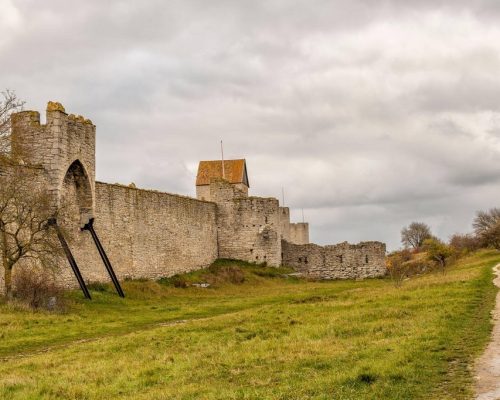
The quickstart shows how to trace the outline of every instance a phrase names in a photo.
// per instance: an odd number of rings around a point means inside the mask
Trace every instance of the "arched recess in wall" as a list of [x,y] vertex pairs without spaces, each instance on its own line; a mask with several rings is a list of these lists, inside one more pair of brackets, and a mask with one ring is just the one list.
[[81,227],[89,221],[93,216],[93,201],[92,188],[89,177],[83,165],[79,160],[75,160],[69,167],[62,182],[62,189],[60,195],[60,216],[65,225],[72,225]]

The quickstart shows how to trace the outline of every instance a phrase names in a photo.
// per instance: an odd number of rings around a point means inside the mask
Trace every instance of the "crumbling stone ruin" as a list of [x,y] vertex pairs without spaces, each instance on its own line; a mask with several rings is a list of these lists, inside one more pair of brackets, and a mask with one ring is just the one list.
[[[245,160],[207,161],[200,161],[196,184],[197,199],[184,196],[122,185],[97,182],[95,178],[95,141],[96,127],[91,121],[80,116],[68,115],[61,104],[49,102],[46,115],[46,124],[41,124],[39,112],[25,111],[12,115],[12,148],[22,165],[37,171],[35,184],[44,185],[50,194],[55,210],[62,209],[58,222],[72,238],[71,250],[85,280],[89,282],[109,280],[96,247],[88,232],[80,229],[91,221],[119,279],[132,278],[155,279],[206,267],[218,258],[230,258],[276,266],[284,264],[295,268],[305,275],[320,279],[343,279],[377,277],[385,275],[385,245],[376,241],[356,245],[343,244],[323,247],[309,243],[309,225],[305,223],[291,223],[289,207],[280,207],[278,199],[248,196],[250,186]],[[66,287],[76,286],[75,278],[65,259],[60,260],[58,278]],[[0,271],[0,289],[2,287],[3,271]]]
[[384,276],[386,272],[385,261],[385,244],[378,242],[363,242],[354,245],[346,242],[335,245],[320,246],[315,244],[304,244],[300,245],[284,241],[282,242],[283,264],[293,267],[298,271],[312,278],[323,279],[360,279],[374,277]]

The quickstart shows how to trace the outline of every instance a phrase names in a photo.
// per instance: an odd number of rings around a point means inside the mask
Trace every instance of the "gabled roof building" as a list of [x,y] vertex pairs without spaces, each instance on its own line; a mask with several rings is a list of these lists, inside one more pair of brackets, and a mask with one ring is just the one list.
[[216,180],[222,179],[234,186],[244,194],[248,196],[248,189],[250,187],[245,159],[237,159],[235,160],[223,160],[200,161],[196,181],[196,195],[199,200],[213,201],[212,197],[210,194],[210,184]]

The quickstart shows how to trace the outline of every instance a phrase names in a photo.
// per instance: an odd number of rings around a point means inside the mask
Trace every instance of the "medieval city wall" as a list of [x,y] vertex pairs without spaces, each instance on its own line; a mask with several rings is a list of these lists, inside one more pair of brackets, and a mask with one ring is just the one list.
[[276,198],[247,197],[245,193],[234,186],[222,180],[218,180],[211,183],[211,198],[217,205],[218,244],[219,252],[219,258],[237,259],[251,262],[264,263],[273,266],[279,266],[281,262],[281,247],[279,213],[279,204]]
[[320,246],[315,244],[308,244],[300,245],[282,241],[283,265],[289,266],[309,277],[316,279],[357,279],[381,277],[386,274],[385,259],[386,248],[384,243],[378,242],[364,242],[357,244],[350,244],[346,242],[335,245]]
[[[207,267],[217,258],[216,208],[215,204],[177,195],[147,190],[143,190],[120,185],[96,182],[96,202],[94,227],[119,279],[131,278],[135,279],[140,278],[155,279]],[[107,273],[89,233],[74,228],[72,234],[74,238],[71,246],[76,260],[86,281],[109,281]],[[69,285],[76,286],[76,281],[66,260],[61,269],[64,273],[63,280]]]
[[[288,207],[280,207],[277,198],[248,197],[248,187],[243,184],[232,184],[222,179],[215,179],[208,185],[197,188],[197,196],[209,201],[121,185],[95,182],[95,127],[92,122],[80,116],[68,115],[60,103],[49,103],[47,110],[47,124],[41,125],[39,112],[29,111],[12,115],[12,150],[18,165],[38,171],[32,184],[43,185],[53,197],[58,224],[67,236],[71,249],[86,282],[109,281],[108,275],[89,232],[80,229],[93,218],[94,227],[119,279],[156,279],[207,267],[217,258],[227,258],[267,264],[271,266],[289,265],[308,276],[320,279],[355,279],[385,275],[385,245],[378,242],[367,242],[356,245],[342,244],[324,247],[309,243],[309,225],[305,223],[290,223],[290,211]],[[65,258],[61,259],[56,278],[65,286],[74,287],[78,284]],[[0,287],[3,287],[3,269],[0,273]]]

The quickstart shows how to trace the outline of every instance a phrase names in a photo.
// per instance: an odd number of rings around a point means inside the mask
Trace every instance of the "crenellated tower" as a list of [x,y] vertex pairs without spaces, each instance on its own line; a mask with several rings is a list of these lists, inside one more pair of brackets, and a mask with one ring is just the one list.
[[74,192],[79,210],[79,216],[81,227],[94,217],[95,203],[95,127],[91,121],[81,116],[68,115],[62,105],[56,102],[49,102],[46,111],[46,124],[40,124],[40,113],[33,111],[25,111],[12,115],[12,152],[14,157],[19,163],[43,170],[45,182],[53,199],[55,208],[59,207],[65,191],[70,189]]

